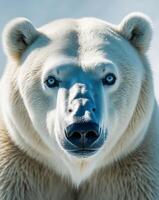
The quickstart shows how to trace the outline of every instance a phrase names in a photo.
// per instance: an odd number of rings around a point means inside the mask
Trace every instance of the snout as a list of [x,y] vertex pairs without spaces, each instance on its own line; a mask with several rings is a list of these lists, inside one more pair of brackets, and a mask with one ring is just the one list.
[[65,135],[61,141],[61,144],[66,151],[76,156],[80,156],[84,157],[89,156],[95,153],[103,144],[105,140],[106,132],[105,130],[103,131],[100,126],[99,104],[98,102],[97,104],[97,99],[95,98],[94,93],[89,85],[90,84],[85,84],[77,83],[69,90],[68,101],[67,99],[66,115],[69,120],[65,123],[64,131]]
[[99,131],[101,130],[98,124],[94,122],[90,121],[91,122],[86,122],[74,123],[68,126],[65,131],[65,137],[64,146],[63,146],[67,151],[75,156],[80,157],[85,157],[90,156],[96,153],[103,144],[106,138],[106,135],[107,133],[103,131]]

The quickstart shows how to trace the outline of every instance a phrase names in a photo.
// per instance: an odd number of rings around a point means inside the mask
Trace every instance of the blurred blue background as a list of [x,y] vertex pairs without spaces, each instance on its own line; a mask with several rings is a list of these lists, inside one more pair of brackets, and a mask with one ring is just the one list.
[[[97,17],[108,21],[112,23],[119,24],[122,18],[126,15],[131,12],[138,11],[144,12],[146,14],[152,19],[154,26],[154,34],[150,49],[148,53],[149,58],[153,68],[155,78],[156,92],[159,93],[157,90],[157,85],[159,85],[159,0],[141,0],[143,1],[135,0],[131,1],[127,0],[110,0],[112,1],[106,0],[26,0],[28,1],[20,0],[13,0],[15,1],[7,0],[0,0],[0,11],[1,15],[0,24],[0,36],[6,23],[13,18],[21,16],[25,17],[31,20],[33,24],[37,27],[56,19],[61,18],[77,18],[87,16]],[[0,73],[1,75],[6,63],[6,58],[3,52],[2,47],[2,43],[0,43]]]

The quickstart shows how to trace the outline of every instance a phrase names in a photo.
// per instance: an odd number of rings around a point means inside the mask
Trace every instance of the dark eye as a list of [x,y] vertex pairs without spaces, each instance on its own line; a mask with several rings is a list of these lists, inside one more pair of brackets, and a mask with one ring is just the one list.
[[58,87],[59,86],[59,82],[56,78],[52,76],[48,76],[47,81],[46,79],[45,83],[49,88]]
[[104,85],[113,85],[116,81],[116,76],[112,73],[107,74],[102,80],[103,84]]

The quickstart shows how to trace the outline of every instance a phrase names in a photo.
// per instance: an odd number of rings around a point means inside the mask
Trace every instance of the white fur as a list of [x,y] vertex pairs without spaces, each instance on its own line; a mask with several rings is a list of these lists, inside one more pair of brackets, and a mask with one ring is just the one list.
[[17,18],[8,23],[8,24],[5,28],[5,30],[3,34],[3,39],[4,49],[7,55],[17,59],[18,58],[19,58],[24,51],[35,39],[38,35],[38,32],[31,23],[28,19],[24,18]]
[[[3,119],[9,131],[9,135],[15,143],[31,157],[41,162],[59,175],[67,179],[77,186],[83,187],[84,183],[90,181],[95,174],[102,173],[102,168],[106,169],[110,165],[115,166],[115,162],[128,156],[138,148],[142,144],[149,132],[149,126],[152,122],[153,110],[156,105],[153,90],[153,83],[149,64],[144,54],[147,50],[151,39],[152,28],[148,18],[141,14],[135,13],[128,16],[117,26],[112,25],[100,20],[92,18],[85,18],[77,20],[59,20],[44,26],[37,30],[25,19],[19,19],[14,21],[9,24],[4,32],[4,45],[5,51],[9,57],[9,63],[2,79],[1,94],[2,98],[1,107],[3,115]],[[100,123],[103,129],[108,129],[108,136],[106,142],[96,154],[87,158],[80,158],[73,156],[62,147],[59,141],[59,134],[62,138],[61,126],[69,123],[71,119],[65,113],[66,95],[68,88],[65,82],[71,84],[88,82],[95,91],[97,101],[100,105],[103,111]],[[51,74],[56,75],[64,84],[62,88],[58,90],[57,88],[51,90],[44,85],[45,77]],[[117,81],[115,85],[111,87],[105,87],[98,85],[95,81],[100,81],[109,71],[117,75]],[[84,197],[82,191],[80,199],[97,199],[88,192]],[[17,38],[25,35],[27,46],[21,41]],[[76,92],[76,87],[73,86],[71,96]],[[118,189],[116,193],[118,197],[121,195]],[[107,183],[103,183],[103,187],[107,187]],[[157,145],[153,144],[154,152]],[[157,130],[152,131],[155,135]],[[153,160],[158,160],[155,156]],[[129,194],[126,199],[130,199]]]
[[151,21],[146,15],[139,13],[133,13],[125,17],[119,26],[119,32],[127,39],[140,51],[144,53],[148,50],[149,46],[152,36],[152,25]]

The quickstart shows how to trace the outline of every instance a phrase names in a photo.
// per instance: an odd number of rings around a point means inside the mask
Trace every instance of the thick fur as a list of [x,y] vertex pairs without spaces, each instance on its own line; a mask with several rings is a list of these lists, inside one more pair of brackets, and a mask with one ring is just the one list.
[[[152,31],[151,24],[148,18],[142,14],[136,13],[128,16],[117,26],[102,21],[97,19],[87,18],[79,20],[64,20],[56,21],[36,30],[28,20],[22,18],[15,20],[8,24],[4,32],[3,39],[5,51],[8,57],[8,64],[1,81],[0,93],[1,97],[0,152],[0,200],[62,200],[66,199],[71,200],[125,200],[159,200],[159,143],[158,106],[155,100],[153,89],[153,81],[150,66],[145,55],[151,39]],[[71,79],[75,82],[78,73],[82,73],[86,81],[95,68],[101,68],[104,74],[105,64],[109,70],[114,70],[118,78],[116,86],[108,89],[98,89],[97,93],[103,113],[102,118],[102,126],[108,129],[108,137],[102,148],[93,156],[86,158],[76,158],[61,148],[58,138],[58,134],[62,134],[59,130],[59,125],[65,120],[58,115],[62,108],[65,100],[64,96],[60,96],[57,90],[53,92],[42,87],[44,77],[47,71],[58,65],[57,59],[60,54],[60,64],[69,63],[69,68],[79,61],[82,72],[78,71],[79,66],[73,69]],[[95,90],[96,85],[90,81]],[[98,76],[97,70],[94,76]],[[84,75],[88,71],[87,76]]]

